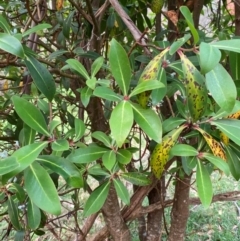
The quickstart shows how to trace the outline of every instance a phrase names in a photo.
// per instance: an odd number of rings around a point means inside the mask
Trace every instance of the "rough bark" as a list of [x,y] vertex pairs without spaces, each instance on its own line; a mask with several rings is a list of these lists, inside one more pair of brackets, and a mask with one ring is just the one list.
[[193,17],[194,24],[196,29],[198,29],[200,16],[203,6],[204,2],[204,0],[196,0],[198,1],[194,1]]
[[180,179],[178,175],[175,188],[175,192],[171,214],[171,226],[169,234],[168,241],[184,241],[186,226],[189,215],[189,194],[190,188],[191,176],[187,176],[186,173],[182,179]]
[[238,1],[234,1],[235,7],[235,35],[240,36],[240,2]]

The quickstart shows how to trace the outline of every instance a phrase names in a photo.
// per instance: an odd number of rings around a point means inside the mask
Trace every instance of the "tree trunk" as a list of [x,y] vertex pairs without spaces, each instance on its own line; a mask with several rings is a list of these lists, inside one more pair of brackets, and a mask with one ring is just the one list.
[[168,241],[184,241],[186,226],[189,215],[189,196],[191,177],[184,174],[184,176],[181,180],[178,174],[177,177],[173,205],[171,213],[171,226]]
[[235,34],[236,36],[240,36],[240,2],[238,1],[234,1],[235,7]]
[[193,18],[195,28],[198,29],[200,16],[204,3],[204,0],[198,0],[194,2]]

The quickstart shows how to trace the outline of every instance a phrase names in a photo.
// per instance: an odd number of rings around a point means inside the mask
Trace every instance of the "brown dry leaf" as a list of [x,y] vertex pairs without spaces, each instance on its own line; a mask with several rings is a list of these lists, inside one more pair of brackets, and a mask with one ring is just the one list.
[[162,13],[171,21],[172,21],[172,23],[176,26],[177,26],[178,20],[178,13],[176,11],[172,10],[165,12]]
[[63,8],[64,0],[57,0],[56,3],[56,8],[58,11],[62,9]]

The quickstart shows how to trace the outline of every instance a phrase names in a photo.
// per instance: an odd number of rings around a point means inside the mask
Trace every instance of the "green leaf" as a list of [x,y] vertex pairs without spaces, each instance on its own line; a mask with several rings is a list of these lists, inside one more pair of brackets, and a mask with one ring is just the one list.
[[117,179],[113,179],[113,183],[116,190],[118,196],[123,202],[124,203],[127,205],[130,205],[130,196],[127,189],[121,181]]
[[197,31],[195,27],[194,28],[194,23],[192,18],[191,13],[188,7],[186,6],[181,6],[180,9],[181,12],[184,17],[185,18],[189,28],[190,28],[190,30],[193,36],[195,46],[197,44],[199,40],[199,36]]
[[41,63],[35,58],[31,56],[27,56],[24,60],[26,67],[27,67],[36,86],[42,93],[50,102],[53,100],[56,90],[55,82],[54,81],[53,77],[45,66]]
[[215,68],[206,74],[206,84],[209,91],[213,98],[222,109],[227,111],[231,111],[234,107],[237,95],[237,92],[236,87],[231,77],[221,64],[217,64]]
[[57,126],[61,125],[61,121],[59,120],[52,120],[49,125],[49,130],[52,135],[53,133],[53,132]]
[[97,212],[101,209],[104,204],[108,194],[110,186],[110,182],[105,182],[94,190],[91,194],[89,198],[87,200],[84,207],[84,210],[83,214],[85,218],[86,217],[92,214]]
[[202,156],[205,158],[219,169],[225,173],[227,175],[231,174],[230,173],[229,167],[227,163],[222,159],[210,153],[202,153]]
[[211,45],[219,49],[224,50],[231,51],[235,52],[240,53],[240,47],[239,49],[240,43],[240,39],[233,39],[229,40],[224,40],[216,42],[211,43]]
[[110,171],[111,171],[116,162],[116,153],[113,150],[105,152],[103,156],[102,157],[102,161],[104,166]]
[[60,139],[58,140],[57,140],[51,143],[52,150],[55,151],[65,151],[69,149],[69,142],[65,139]]
[[8,157],[2,160],[0,158],[0,176],[8,173],[14,170],[20,166],[20,165],[17,161],[16,157],[11,156],[9,157]]
[[240,120],[230,119],[224,119],[220,120],[210,121],[212,122],[210,123],[216,126],[234,142],[238,145],[240,145],[240,134],[239,136],[240,130]]
[[191,38],[191,35],[189,34],[185,34],[184,37],[180,38],[175,41],[174,41],[169,50],[169,54],[172,55],[184,44]]
[[96,85],[97,79],[96,81],[96,77],[92,77],[88,79],[87,78],[86,84],[90,89],[94,90]]
[[23,187],[16,183],[10,183],[9,185],[8,183],[8,188],[7,190],[14,194],[16,194],[17,200],[18,198],[19,203],[24,203],[24,202],[26,198],[25,189],[24,191]]
[[201,70],[202,74],[205,74],[215,68],[218,63],[219,63],[221,57],[221,53],[218,49],[207,43],[202,42],[200,45],[200,62]]
[[92,89],[91,89],[87,86],[85,86],[85,87],[81,89],[80,94],[81,92],[81,100],[84,107],[88,107],[87,106],[89,103],[90,99],[92,95],[92,91],[93,93]]
[[99,176],[110,177],[110,174],[99,164],[95,164],[97,165],[94,165],[90,167],[87,169],[88,173],[94,177],[95,176]]
[[131,72],[130,63],[126,52],[122,46],[114,39],[112,39],[111,42],[110,50],[109,55],[109,59],[111,71],[119,87],[125,96],[128,94],[129,87],[130,85],[131,76]]
[[121,147],[126,140],[127,136],[128,136],[133,124],[133,111],[131,105],[128,101],[122,101],[114,108],[111,114],[110,121],[109,121],[111,132],[113,139],[115,139],[118,146],[119,147]]
[[10,178],[14,176],[19,173],[25,169],[34,161],[35,161],[38,156],[41,152],[47,145],[49,143],[45,142],[41,142],[37,143],[34,143],[23,147],[19,149],[12,154],[12,157],[15,157],[20,165],[20,166],[16,168],[10,172],[3,176],[3,178],[4,182],[8,180]]
[[31,199],[28,200],[27,211],[27,218],[28,222],[27,222],[29,227],[31,228],[29,229],[33,229],[33,230],[38,228],[40,224],[41,220],[41,213],[38,207],[33,203]]
[[116,93],[111,89],[106,87],[96,87],[93,93],[93,95],[94,95],[101,98],[111,101],[115,101],[118,102],[124,99],[123,98],[121,95],[120,95]]
[[170,151],[170,155],[175,156],[196,156],[198,155],[198,151],[193,147],[189,145],[185,144],[176,144],[176,145],[172,147]]
[[14,237],[14,241],[24,241],[25,233],[26,232],[22,230],[18,230],[17,232],[16,230],[16,233]]
[[230,70],[232,78],[235,80],[240,80],[240,67],[239,69],[240,61],[240,53],[230,52],[229,57]]
[[130,163],[130,162],[132,158],[132,153],[129,151],[125,149],[119,149],[116,155],[116,161],[120,163],[125,165]]
[[67,158],[70,162],[77,163],[89,163],[98,159],[102,157],[105,152],[109,150],[108,149],[96,146],[89,146],[85,148],[80,148],[73,151]]
[[43,24],[39,24],[33,27],[32,27],[23,33],[22,36],[25,37],[33,33],[35,33],[39,31],[41,31],[45,29],[53,27],[49,24],[47,23],[41,23]]
[[16,206],[17,204],[14,203],[13,198],[12,196],[8,196],[8,213],[10,220],[12,224],[16,230],[20,230],[22,229],[18,218],[18,210]]
[[5,32],[9,34],[11,34],[11,29],[10,25],[9,25],[7,20],[6,19],[3,15],[4,14],[0,14],[0,29],[1,27],[4,31]]
[[92,138],[94,138],[99,141],[101,142],[106,146],[111,148],[112,147],[111,142],[111,141],[110,137],[105,134],[106,133],[99,131],[94,132],[92,134]]
[[98,72],[102,66],[104,62],[104,58],[101,56],[97,58],[93,63],[91,67],[91,77],[93,78]]
[[235,179],[236,180],[238,181],[240,178],[240,161],[238,156],[237,155],[230,147],[226,146],[225,145],[225,150],[228,166],[229,164],[229,168],[232,175]]
[[68,160],[58,156],[48,155],[43,155],[38,157],[38,161],[40,161],[42,165],[48,168],[52,171],[58,174],[64,178],[68,184],[68,185],[72,187],[77,188],[83,187],[83,178],[78,168],[72,163],[68,161]]
[[200,160],[198,160],[197,165],[196,179],[197,185],[197,189],[199,197],[203,205],[203,206],[207,208],[211,204],[213,193],[212,187],[212,183],[208,172],[206,168],[202,163]]
[[186,120],[182,118],[176,117],[171,117],[163,121],[162,125],[163,133],[166,133],[176,128],[182,124],[182,123],[186,122]]
[[145,91],[153,90],[154,89],[162,88],[166,87],[162,83],[157,80],[148,80],[150,81],[145,81],[138,84],[134,90],[130,93],[129,97],[135,96],[136,95]]
[[15,109],[15,110],[19,116],[23,121],[25,123],[30,127],[35,130],[44,135],[49,136],[50,136],[49,132],[48,131],[46,122],[42,114],[34,105],[30,103],[26,100],[22,98],[17,96],[13,96],[11,99],[14,105]]
[[24,139],[24,145],[32,144],[35,141],[36,131],[34,130],[26,124],[24,123],[23,129]]
[[68,51],[63,49],[59,49],[61,50],[58,50],[52,53],[48,56],[47,57],[48,60],[52,60],[57,58],[65,54],[66,53],[68,53]]
[[65,20],[64,22],[63,20],[63,30],[62,30],[64,37],[67,37],[65,38],[69,39],[69,37],[72,21],[73,17],[75,13],[75,11],[70,11],[72,12],[68,13],[68,15],[66,19]]
[[52,180],[49,175],[47,171],[39,164],[35,162],[35,163],[31,164],[29,168],[25,170],[24,175],[24,181],[25,179],[24,185],[29,196],[33,203],[41,209],[47,212],[55,215],[59,215],[61,212],[61,206],[57,191]]
[[76,71],[82,76],[86,79],[89,79],[90,77],[87,72],[85,68],[78,60],[74,59],[69,59],[65,62],[69,65],[69,67],[72,69]]
[[85,132],[86,128],[84,122],[80,119],[75,118],[74,121],[75,132],[75,136],[73,140],[75,142],[81,139],[83,136]]
[[156,113],[156,112],[151,109],[145,109],[136,104],[133,104],[132,102],[132,106],[134,115],[134,119],[137,123],[148,136],[158,143],[160,143],[162,138],[162,125],[159,117]]
[[151,183],[151,179],[150,181],[149,177],[142,173],[136,172],[130,172],[126,173],[122,173],[119,175],[127,181],[135,185],[141,186],[145,186],[150,184]]
[[18,56],[16,57],[24,58],[24,51],[21,43],[18,39],[11,35],[6,33],[0,33],[0,49],[1,49],[9,53]]

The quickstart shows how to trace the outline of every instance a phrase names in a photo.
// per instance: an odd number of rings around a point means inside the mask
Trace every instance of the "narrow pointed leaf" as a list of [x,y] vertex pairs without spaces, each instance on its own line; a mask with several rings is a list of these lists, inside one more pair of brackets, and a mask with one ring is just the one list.
[[116,190],[118,196],[123,202],[124,203],[127,205],[131,204],[130,203],[130,197],[129,193],[127,189],[121,181],[117,179],[113,179],[113,183]]
[[132,127],[133,121],[133,111],[131,105],[128,101],[122,101],[115,107],[111,114],[110,120],[109,122],[111,131],[113,138],[114,139],[115,139],[118,146],[121,147],[126,140],[127,136],[128,136],[130,131]]
[[78,60],[73,59],[69,59],[65,62],[69,65],[69,67],[72,69],[76,71],[86,79],[88,79],[91,77],[88,74],[88,73],[85,68]]
[[230,40],[224,40],[216,42],[211,43],[211,45],[218,48],[219,49],[224,50],[231,51],[235,52],[240,53],[240,47],[239,49],[240,43],[240,39],[232,39]]
[[239,69],[240,63],[240,53],[230,52],[229,57],[230,69],[231,75],[234,81],[235,80],[240,80],[240,67]]
[[113,167],[116,163],[116,153],[112,150],[110,151],[105,152],[103,156],[102,157],[102,161],[104,166],[110,171],[111,171]]
[[162,138],[162,124],[158,115],[151,109],[145,109],[136,104],[132,104],[134,116],[134,119],[137,123],[148,136],[158,143],[160,143]]
[[209,173],[208,172],[206,168],[202,163],[202,162],[198,160],[197,165],[197,171],[196,175],[197,189],[199,197],[204,207],[208,208],[212,201],[213,192],[212,188],[212,184]]
[[12,156],[8,157],[2,160],[0,160],[0,176],[8,173],[14,170],[15,169],[17,169],[20,165],[17,161],[16,157],[15,157]]
[[35,163],[31,164],[29,168],[24,172],[24,181],[25,179],[24,185],[29,196],[33,203],[41,209],[47,212],[55,215],[59,215],[61,212],[61,206],[57,191],[54,184],[47,171],[39,164],[35,162]]
[[196,156],[198,155],[198,151],[193,147],[189,145],[185,144],[178,144],[174,146],[173,146],[170,151],[170,155],[175,156]]
[[127,96],[129,88],[131,77],[131,72],[130,63],[126,52],[122,46],[114,39],[112,39],[110,49],[109,55],[109,59],[111,70],[112,73],[119,87],[125,96],[126,94]]
[[11,29],[10,25],[9,25],[7,20],[6,19],[3,15],[4,14],[0,14],[0,28],[4,30],[4,32],[9,33],[7,34],[11,34]]
[[9,53],[18,56],[16,57],[24,58],[24,51],[21,43],[18,39],[11,35],[6,33],[0,33],[0,49],[1,49]]
[[51,135],[49,134],[46,122],[42,114],[34,105],[30,103],[26,100],[22,98],[17,96],[14,96],[11,98],[14,105],[16,111],[19,116],[23,121],[25,123],[30,127],[35,130],[44,135],[49,136]]
[[123,98],[122,96],[116,93],[111,89],[106,87],[96,87],[93,93],[93,95],[94,95],[101,98],[111,101],[116,101],[118,102],[122,100]]
[[104,183],[98,187],[92,192],[85,205],[83,215],[86,217],[90,215],[99,211],[104,204],[108,194],[110,186],[110,182],[106,182]]
[[215,166],[222,171],[227,175],[231,174],[230,173],[229,167],[227,163],[222,159],[210,153],[202,153],[202,156],[205,158]]
[[122,173],[119,175],[127,181],[135,185],[141,186],[145,186],[150,184],[151,182],[149,178],[149,177],[142,173],[134,172],[130,172],[126,173]]
[[69,38],[69,36],[71,28],[72,20],[75,13],[75,11],[71,11],[68,15],[67,17],[63,22],[63,32],[64,38],[65,36],[68,40]]
[[42,30],[53,27],[51,25],[46,23],[41,23],[43,24],[39,24],[33,27],[32,27],[23,33],[22,36],[25,37],[33,33],[35,33]]
[[18,210],[16,205],[18,205],[14,203],[13,198],[14,197],[10,196],[8,198],[8,213],[10,220],[12,224],[16,230],[21,230],[21,226],[18,218]]
[[30,127],[26,124],[24,123],[23,131],[24,135],[24,145],[28,145],[33,143],[35,141],[36,131]]
[[76,141],[80,140],[83,136],[85,132],[86,128],[84,122],[80,119],[75,118],[74,122],[75,132],[75,136],[73,140],[73,141],[77,142]]
[[91,67],[91,77],[94,77],[98,72],[102,66],[104,62],[104,58],[101,56],[97,58],[93,63]]
[[92,134],[92,138],[94,138],[99,141],[103,143],[104,145],[111,148],[112,144],[111,146],[111,141],[110,137],[105,134],[106,133],[99,131],[94,132]]
[[102,157],[102,156],[105,152],[109,150],[109,149],[96,146],[89,146],[85,148],[80,148],[76,150],[73,151],[67,158],[70,162],[77,163],[88,163],[96,160]]
[[33,230],[38,228],[40,224],[41,220],[41,213],[38,207],[33,203],[31,199],[29,199],[27,207],[27,215],[28,225],[32,230],[33,228]]
[[55,82],[54,81],[53,76],[52,76],[47,68],[35,58],[31,56],[29,56],[24,60],[26,67],[27,67],[36,86],[42,93],[50,102],[53,100],[56,90]]
[[218,129],[222,131],[225,134],[234,142],[238,145],[240,145],[240,134],[239,136],[240,130],[240,120],[230,119],[224,119],[220,120],[210,121],[212,122],[210,123],[218,127]]
[[191,38],[191,34],[185,34],[184,37],[180,38],[175,41],[174,41],[169,50],[169,54],[172,55],[181,47]]
[[237,95],[236,87],[231,77],[221,64],[217,64],[215,68],[206,74],[206,84],[209,91],[212,96],[217,103],[223,110],[230,111],[232,110],[235,104],[236,99]]
[[229,166],[229,168],[233,177],[238,181],[240,178],[240,161],[238,156],[237,155],[230,147],[226,146],[225,145],[225,149],[227,160],[227,162]]

